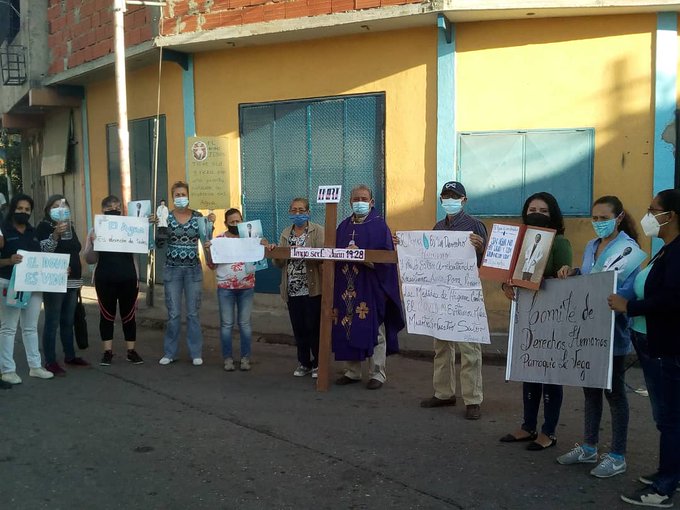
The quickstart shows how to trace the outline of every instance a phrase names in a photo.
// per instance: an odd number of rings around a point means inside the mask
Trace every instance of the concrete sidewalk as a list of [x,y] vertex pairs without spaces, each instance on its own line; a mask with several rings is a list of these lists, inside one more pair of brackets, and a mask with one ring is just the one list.
[[[253,342],[275,343],[294,345],[293,334],[286,308],[282,304],[279,294],[266,294],[256,293],[252,315]],[[154,285],[154,306],[147,305],[147,285],[141,283],[138,303],[137,322],[141,326],[163,330],[167,317],[167,310],[165,306],[164,289],[162,285]],[[408,334],[404,329],[398,336],[402,355],[432,357],[432,338],[423,336]],[[217,298],[214,292],[204,290],[199,315],[203,330],[219,330],[219,312]],[[490,344],[482,346],[484,361],[491,362],[506,363],[508,331],[500,332],[492,332]],[[89,308],[88,317],[99,315],[96,309],[96,293],[93,286],[84,286],[82,292],[83,302]]]

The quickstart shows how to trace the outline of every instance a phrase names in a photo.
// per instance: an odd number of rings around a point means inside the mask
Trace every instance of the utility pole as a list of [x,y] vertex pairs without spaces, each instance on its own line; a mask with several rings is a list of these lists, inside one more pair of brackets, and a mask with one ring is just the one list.
[[124,28],[124,14],[126,10],[125,0],[113,0],[114,44],[115,68],[115,77],[117,94],[118,124],[119,157],[121,181],[121,193],[122,207],[126,210],[131,198],[131,184],[130,169],[129,146],[130,146],[128,124],[126,78]]

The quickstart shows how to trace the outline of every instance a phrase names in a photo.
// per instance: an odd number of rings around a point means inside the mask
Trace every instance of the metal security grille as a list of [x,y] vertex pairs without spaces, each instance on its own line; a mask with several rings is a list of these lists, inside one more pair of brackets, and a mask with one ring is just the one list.
[[[344,195],[338,209],[339,221],[351,213],[347,196],[352,187],[363,183],[372,187],[377,208],[384,212],[384,134],[385,128],[384,93],[310,100],[240,105],[240,126],[242,173],[242,199],[245,217],[250,220],[261,219],[266,238],[277,243],[282,229],[289,225],[288,210],[291,199],[298,197],[310,198],[312,221],[324,224],[324,206],[315,204],[316,191],[319,185],[342,184]],[[261,292],[277,292],[280,280],[279,269],[271,268],[257,273],[256,291]]]

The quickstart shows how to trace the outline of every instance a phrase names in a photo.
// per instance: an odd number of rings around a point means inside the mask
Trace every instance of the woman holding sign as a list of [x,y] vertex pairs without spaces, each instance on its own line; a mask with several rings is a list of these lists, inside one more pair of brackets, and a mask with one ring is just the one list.
[[626,313],[633,318],[633,342],[640,360],[649,393],[653,417],[660,435],[658,472],[638,478],[646,487],[621,497],[625,502],[642,506],[669,507],[673,505],[672,498],[680,480],[680,343],[678,336],[680,323],[680,190],[669,189],[660,192],[653,200],[646,215],[640,222],[646,236],[660,238],[664,244],[645,268],[637,276],[634,283],[634,298],[628,299],[616,293],[608,297],[610,308],[616,312]]
[[[45,368],[57,376],[63,376],[67,373],[59,364],[56,359],[56,336],[59,329],[65,360],[65,364],[75,366],[89,366],[87,362],[75,354],[74,341],[74,321],[75,311],[78,300],[78,293],[83,284],[81,263],[80,258],[81,244],[75,232],[70,223],[70,206],[63,195],[52,195],[47,200],[45,208],[45,217],[37,226],[36,231],[42,252],[70,254],[70,259],[66,293],[44,292],[43,297],[45,312],[45,316],[43,332],[43,349],[46,363]],[[63,235],[69,230],[71,235]]]
[[203,339],[199,319],[199,309],[201,301],[203,276],[198,249],[201,213],[189,208],[189,184],[180,181],[173,184],[171,192],[175,208],[168,215],[168,237],[164,274],[165,298],[168,313],[168,321],[164,339],[164,354],[158,363],[162,365],[167,365],[175,361],[179,352],[178,340],[180,331],[182,295],[185,297],[187,328],[187,342],[190,356],[195,367],[203,364],[202,353]]
[[[598,463],[598,453],[597,449],[603,405],[603,393],[610,406],[612,428],[611,451],[603,456],[597,466],[589,472],[597,478],[608,478],[627,471],[625,457],[629,416],[629,410],[625,384],[625,358],[631,349],[628,319],[625,313],[616,313],[615,320],[611,391],[598,388],[583,388],[585,400],[584,415],[584,442],[557,458],[559,464]],[[639,271],[639,265],[646,256],[637,243],[637,231],[630,217],[624,209],[620,200],[614,196],[604,196],[595,201],[592,208],[592,225],[597,237],[588,242],[585,248],[581,268],[572,268],[565,264],[558,272],[558,277],[563,278],[571,276],[613,270],[617,270],[617,294],[627,299],[633,297],[633,283]]]
[[[563,396],[563,389],[560,385],[523,382],[523,393],[524,421],[521,428],[500,438],[500,442],[517,442],[530,441],[527,450],[539,451],[554,446],[557,442],[555,433],[559,418]],[[554,229],[557,234],[553,242],[544,271],[544,277],[556,277],[558,269],[565,265],[570,266],[572,262],[572,249],[570,243],[564,236],[565,227],[561,210],[555,198],[547,192],[540,192],[531,196],[526,200],[522,210],[523,223],[527,225]],[[544,405],[544,421],[540,433],[536,430],[541,399]],[[504,283],[502,287],[507,299],[514,299],[515,295],[514,286]]]
[[18,384],[23,381],[16,373],[16,367],[13,357],[15,336],[19,321],[21,320],[22,337],[29,368],[29,376],[44,379],[51,379],[54,375],[42,367],[37,327],[42,301],[42,292],[32,292],[25,307],[8,306],[8,289],[14,266],[22,263],[23,257],[16,252],[20,250],[40,252],[40,245],[37,239],[35,229],[30,225],[29,221],[34,205],[33,198],[23,194],[18,194],[13,197],[10,203],[7,216],[2,226],[4,245],[0,251],[0,287],[2,291],[0,298],[0,369],[2,381],[12,384]]

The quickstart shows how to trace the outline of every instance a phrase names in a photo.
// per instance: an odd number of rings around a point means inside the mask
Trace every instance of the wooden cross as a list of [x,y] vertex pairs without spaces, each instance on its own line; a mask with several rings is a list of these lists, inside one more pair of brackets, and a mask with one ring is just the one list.
[[[331,342],[331,333],[333,322],[339,320],[333,309],[334,287],[334,271],[335,261],[331,259],[324,259],[322,265],[322,290],[318,368],[317,391],[327,392],[330,384]],[[337,203],[326,203],[324,247],[329,248],[336,248]],[[383,250],[365,250],[365,258],[361,262],[384,263],[397,263],[397,251]],[[291,247],[278,247],[266,253],[266,258],[285,259],[291,259]],[[357,307],[357,312],[365,317],[368,308],[364,302]],[[355,235],[353,231],[352,242]]]

